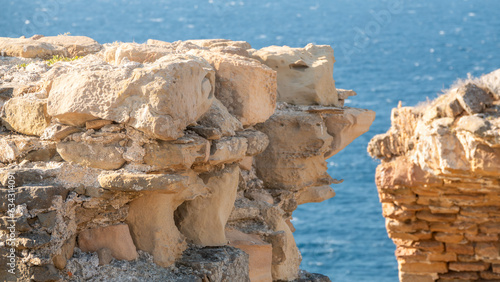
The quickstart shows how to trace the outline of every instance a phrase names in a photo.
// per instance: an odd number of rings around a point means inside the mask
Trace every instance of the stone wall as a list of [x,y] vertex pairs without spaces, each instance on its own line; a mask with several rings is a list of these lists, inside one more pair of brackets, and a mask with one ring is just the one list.
[[88,37],[57,36],[53,37],[35,36],[31,38],[0,38],[0,102],[2,127],[0,133],[0,235],[2,243],[0,277],[6,280],[35,281],[70,281],[118,279],[124,281],[149,277],[150,281],[328,281],[326,277],[299,271],[301,257],[293,237],[292,214],[297,205],[329,199],[335,194],[330,185],[341,182],[327,174],[326,160],[368,130],[375,116],[373,111],[344,107],[344,99],[357,94],[353,91],[336,89],[332,75],[334,59],[331,47],[308,44],[305,48],[271,47],[255,50],[246,42],[223,40],[194,40],[170,43],[151,39],[144,44],[128,43],[99,44]]
[[499,281],[500,275],[500,69],[478,79],[470,79],[458,82],[457,85],[435,100],[415,107],[398,107],[392,111],[392,125],[388,132],[374,137],[369,144],[368,151],[374,157],[383,160],[376,170],[376,181],[389,236],[397,246],[396,253],[401,281]]

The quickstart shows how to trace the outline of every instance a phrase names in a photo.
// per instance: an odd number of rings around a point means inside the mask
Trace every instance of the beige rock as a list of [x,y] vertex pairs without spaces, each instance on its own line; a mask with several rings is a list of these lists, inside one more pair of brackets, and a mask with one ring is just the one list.
[[197,177],[195,173],[191,171],[189,179],[185,189],[176,194],[167,194],[159,192],[148,192],[139,198],[131,202],[128,215],[126,221],[130,227],[133,240],[138,249],[145,251],[153,255],[154,262],[160,266],[167,267],[174,263],[174,261],[182,255],[182,253],[187,247],[184,236],[180,233],[176,226],[174,218],[174,212],[185,200],[192,200],[199,196],[207,196],[208,190],[201,179]]
[[83,56],[97,52],[101,49],[101,45],[91,38],[83,36],[74,36],[58,35],[60,36],[55,36],[28,38],[10,38],[0,37],[0,50],[7,56],[11,56],[29,58],[37,58],[48,59],[55,55],[67,57]]
[[340,114],[329,114],[327,113],[323,115],[327,129],[329,135],[333,136],[333,140],[331,146],[331,151],[327,153],[325,157],[329,158],[341,151],[349,144],[357,138],[368,131],[375,118],[375,111],[352,108],[344,109],[344,111]]
[[73,256],[74,250],[76,243],[76,236],[73,236],[65,242],[62,247],[59,254],[55,255],[53,258],[53,262],[55,267],[59,269],[64,269],[67,263],[67,260],[71,258]]
[[246,234],[237,230],[226,230],[226,236],[229,242],[229,245],[240,249],[249,255],[249,273],[250,281],[255,282],[261,282],[272,281],[271,267],[272,263],[272,245],[261,240],[258,236],[254,235]]
[[65,161],[79,164],[83,166],[109,170],[119,169],[125,162],[119,147],[116,143],[114,144],[86,143],[82,142],[69,141],[67,142],[61,142],[57,144],[57,151],[59,154]]
[[72,134],[80,131],[82,130],[78,128],[73,126],[68,126],[56,123],[46,127],[43,133],[40,138],[43,140],[46,140],[59,141]]
[[248,147],[246,153],[247,156],[253,156],[257,155],[261,153],[266,149],[269,144],[269,139],[266,134],[263,133],[259,131],[253,130],[247,130],[238,132],[237,131],[237,135],[240,136],[244,137],[247,139]]
[[[191,43],[201,47],[213,48],[220,47],[226,47],[230,46],[245,49],[250,49],[251,45],[247,42],[243,41],[235,41],[224,39],[202,39],[200,40],[188,40],[185,42],[190,43]],[[150,43],[149,39],[148,41],[148,45]]]
[[144,145],[145,151],[144,162],[149,165],[164,169],[176,169],[181,170],[190,168],[195,163],[202,163],[207,161],[210,153],[210,143],[205,139],[195,135],[187,135],[175,141],[159,141]]
[[21,160],[25,158],[30,154],[38,152],[43,152],[48,153],[52,152],[56,147],[55,142],[49,141],[43,141],[38,138],[34,137],[19,135],[4,135],[0,134],[0,163],[8,163]]
[[275,114],[266,122],[257,126],[257,129],[266,134],[269,138],[269,145],[263,153],[255,156],[255,165],[259,178],[263,180],[267,188],[292,190],[297,191],[305,187],[327,185],[332,183],[332,179],[326,172],[327,168],[324,155],[330,151],[330,146],[333,140],[332,136],[328,135],[326,128],[322,119],[319,115],[298,111],[280,111]]
[[96,119],[98,120],[94,120],[88,121],[86,122],[85,126],[87,130],[90,129],[98,130],[105,126],[105,125],[112,124],[112,121],[108,120]]
[[299,205],[307,203],[316,202],[316,203],[324,201],[331,198],[335,196],[335,193],[333,189],[329,186],[324,186],[308,187],[302,190],[296,196],[298,206]]
[[245,156],[239,163],[239,165],[240,169],[250,171],[252,169],[253,161],[253,157],[249,156]]
[[110,250],[113,257],[119,260],[131,260],[136,259],[138,255],[134,244],[131,237],[128,225],[124,224],[119,224],[117,225],[109,226],[101,228],[89,229],[82,231],[78,236],[78,247],[84,252],[96,252],[102,248],[106,248]]
[[241,122],[229,113],[227,109],[218,99],[214,99],[214,100],[210,108],[197,122],[202,126],[208,128],[213,128],[219,131],[222,136],[230,136],[234,135],[236,131],[239,131],[243,129]]
[[333,65],[335,61],[332,47],[325,45],[317,45],[309,44],[304,48],[296,48],[273,46],[262,48],[251,55],[277,72],[278,86],[278,101],[285,102],[297,105],[317,105],[340,106],[338,95],[335,86],[335,82],[333,79]]
[[184,173],[180,172],[176,174],[154,174],[132,173],[123,172],[118,172],[102,174],[98,178],[100,186],[113,191],[134,192],[140,192],[155,191],[168,194],[181,192],[183,190],[188,188],[187,185],[193,180],[190,178],[194,177],[192,173]]
[[256,60],[240,56],[206,51],[204,50],[193,50],[187,53],[202,57],[212,65],[216,72],[216,84],[215,95],[224,105],[232,115],[239,119],[243,126],[253,125],[267,120],[274,112],[276,105],[276,74],[272,69],[260,63]]
[[[99,118],[127,124],[147,134],[152,137],[164,140],[173,140],[181,137],[187,125],[192,124],[208,110],[214,97],[215,77],[212,68],[203,60],[194,56],[182,55],[167,55],[151,64],[146,64],[142,67],[135,65],[131,68],[127,65],[113,67],[101,61],[91,61],[89,66],[87,61],[80,62],[81,66],[73,68],[53,80],[48,102],[48,112],[63,124],[82,126],[85,122]],[[103,80],[107,82],[102,85]]]
[[114,44],[106,47],[105,56],[107,63],[113,63],[117,65],[121,64],[123,59],[126,58],[131,61],[142,63],[149,63],[153,62],[166,55],[173,54],[175,49],[173,47],[165,45],[159,46],[152,45],[148,44],[128,43],[123,43],[119,44]]
[[15,97],[6,102],[3,108],[5,117],[2,117],[3,124],[7,126],[8,129],[16,131],[23,134],[39,136],[43,134],[45,128],[49,126],[51,119],[47,112],[47,102],[44,100],[38,100]]
[[483,89],[472,83],[469,83],[463,86],[462,86],[457,89],[457,98],[459,102],[462,107],[468,114],[472,114],[479,113],[483,111],[485,107],[491,105],[493,101],[493,97],[487,92]]
[[204,198],[197,198],[191,201],[187,201],[180,206],[176,214],[178,218],[177,222],[180,230],[190,241],[198,245],[209,246],[225,245],[227,242],[224,232],[226,223],[233,208],[237,190],[239,178],[239,168],[237,164],[228,165],[222,170],[199,175],[210,189],[210,195]]
[[212,141],[212,145],[208,162],[212,165],[216,165],[224,163],[231,163],[239,161],[243,159],[246,155],[247,148],[248,146],[246,138],[242,137],[226,137],[219,140]]
[[266,221],[270,228],[275,231],[276,236],[272,236],[267,240],[270,240],[273,247],[273,252],[272,275],[273,281],[280,280],[290,281],[296,279],[298,276],[299,268],[302,258],[295,242],[292,231],[280,213],[277,213],[275,208],[271,208],[264,212],[267,218]]

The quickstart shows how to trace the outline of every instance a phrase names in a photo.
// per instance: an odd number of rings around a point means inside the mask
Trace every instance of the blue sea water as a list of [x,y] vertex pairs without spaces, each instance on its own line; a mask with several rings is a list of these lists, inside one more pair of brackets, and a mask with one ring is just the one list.
[[325,274],[335,281],[398,281],[397,265],[394,255],[395,247],[386,232],[374,180],[374,173],[377,163],[366,154],[366,146],[371,137],[387,130],[390,125],[390,111],[400,101],[405,105],[415,105],[419,102],[434,98],[458,78],[465,78],[468,73],[477,76],[500,68],[500,0],[422,0],[418,1],[400,0],[299,0],[295,1],[243,0],[236,1],[216,0],[196,1],[192,0],[174,1],[103,0],[95,1],[71,0],[14,0],[0,0],[0,36],[15,37],[34,34],[55,35],[69,32],[73,35],[86,35],[102,43],[117,41],[133,41],[141,43],[150,38],[168,41],[208,38],[223,38],[248,41],[255,48],[273,45],[305,46],[309,42],[334,46],[336,58],[334,75],[338,88],[353,89],[359,94],[346,105],[376,110],[377,118],[369,131],[328,161],[329,173],[335,178],[345,178],[344,183],[334,186],[337,196],[323,203],[302,205],[294,214],[295,238],[303,256],[302,269]]

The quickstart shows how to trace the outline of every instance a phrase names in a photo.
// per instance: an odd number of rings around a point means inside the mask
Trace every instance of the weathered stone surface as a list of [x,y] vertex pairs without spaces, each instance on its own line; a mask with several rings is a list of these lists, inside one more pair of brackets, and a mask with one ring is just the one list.
[[210,164],[215,165],[223,163],[229,163],[236,162],[242,159],[246,156],[248,145],[246,138],[242,137],[228,137],[218,140],[214,140],[211,147],[210,151],[210,155],[208,161]]
[[210,195],[203,198],[199,198],[183,203],[178,209],[176,213],[177,219],[176,221],[180,231],[184,235],[192,242],[198,245],[211,246],[225,245],[227,242],[224,231],[226,223],[233,208],[236,196],[239,178],[239,168],[237,164],[227,166],[222,170],[199,175],[210,190]]
[[7,101],[3,107],[3,115],[2,120],[4,125],[9,129],[23,134],[39,136],[42,135],[46,127],[49,126],[51,119],[47,112],[47,102],[44,100],[39,100],[15,97]]
[[88,167],[111,170],[120,168],[125,162],[125,160],[122,155],[117,144],[82,143],[80,142],[70,141],[68,142],[61,142],[57,144],[57,151],[64,160],[68,162],[72,162]]
[[331,198],[335,196],[335,193],[333,189],[329,186],[317,186],[313,187],[309,187],[302,190],[298,193],[296,197],[298,205],[316,202],[316,203],[324,201]]
[[[37,158],[41,161],[49,161],[51,157],[55,154],[56,144],[51,141],[43,141],[35,137],[32,137],[20,135],[6,135],[0,134],[0,163],[9,163],[22,160],[30,157]],[[42,154],[37,157],[32,154]]]
[[43,140],[47,140],[58,141],[63,139],[71,134],[79,132],[80,130],[79,128],[72,126],[68,126],[60,124],[53,124],[47,127],[46,127],[43,133],[40,138]]
[[319,115],[306,113],[298,111],[284,111],[275,113],[267,122],[257,126],[257,129],[266,134],[269,138],[269,145],[263,153],[255,156],[255,162],[258,176],[263,180],[267,187],[272,188],[281,189],[298,190],[305,187],[317,184],[321,179],[327,179],[325,184],[331,184],[327,180],[332,178],[326,173],[326,165],[324,154],[328,152],[333,139],[324,129],[324,124],[322,119]]
[[375,118],[375,112],[373,111],[353,108],[349,108],[338,114],[331,114],[325,113],[324,116],[326,126],[328,134],[332,136],[333,140],[331,146],[331,151],[327,153],[326,158],[329,158],[341,151],[349,144],[357,138],[368,131]]
[[263,133],[259,131],[251,130],[247,130],[243,131],[237,132],[237,135],[240,136],[244,137],[247,139],[248,147],[246,153],[247,156],[253,156],[257,155],[261,153],[266,149],[269,144],[269,139],[266,134]]
[[[142,67],[134,66],[130,69],[126,66],[111,67],[99,60],[90,62],[91,66],[85,65],[86,71],[81,68],[76,67],[59,76],[53,81],[48,102],[48,113],[62,123],[70,125],[83,125],[85,122],[99,118],[127,124],[153,137],[165,140],[172,140],[181,137],[186,126],[193,123],[208,110],[214,97],[215,77],[212,68],[203,60],[194,56],[182,55],[170,55],[162,58],[151,64],[147,64]],[[107,85],[101,85],[99,81],[108,81]]]
[[210,281],[222,281],[226,282],[235,281],[249,282],[248,255],[243,251],[233,247],[227,246],[222,247],[193,249],[188,250],[176,264],[180,266],[186,266],[190,268],[195,272],[200,272],[204,274],[204,278]]
[[142,63],[149,63],[153,62],[166,55],[173,54],[175,49],[171,48],[167,48],[166,46],[155,46],[143,44],[133,43],[122,43],[120,44],[113,44],[106,46],[105,55],[106,61],[109,63],[113,63],[117,65],[121,64],[125,58],[131,61]]
[[486,106],[490,106],[493,101],[493,97],[483,89],[472,83],[469,83],[457,89],[457,98],[460,104],[465,110],[469,114],[473,114],[482,112]]
[[235,230],[227,230],[226,235],[229,245],[240,249],[249,255],[249,277],[252,282],[258,282],[271,281],[272,279],[271,271],[272,259],[272,245],[262,241],[257,235],[251,235]]
[[138,255],[130,234],[128,225],[124,224],[120,224],[102,228],[90,229],[81,232],[78,236],[78,245],[81,250],[85,252],[96,252],[104,248],[109,249],[113,257],[120,260],[131,260],[136,259]]
[[91,38],[83,36],[72,36],[61,35],[57,36],[38,36],[30,38],[12,38],[0,37],[0,50],[7,56],[11,56],[29,58],[37,58],[48,59],[55,55],[67,57],[82,56],[97,52],[101,49],[101,45]]
[[154,261],[158,265],[166,267],[172,265],[176,259],[180,257],[182,253],[187,247],[184,237],[179,231],[175,224],[174,216],[174,212],[185,200],[192,200],[199,196],[206,196],[208,191],[203,181],[191,172],[192,177],[189,178],[186,189],[174,194],[167,194],[159,192],[151,192],[147,193],[130,203],[129,213],[126,222],[130,226],[132,237],[137,248],[153,255]]
[[[382,159],[382,164],[377,168],[376,179],[380,198],[384,205],[384,216],[388,218],[387,231],[397,246],[397,257],[400,269],[400,278],[409,273],[419,274],[427,272],[440,273],[438,277],[434,276],[432,281],[469,281],[482,279],[495,279],[494,271],[490,273],[490,264],[500,259],[500,247],[498,241],[498,201],[500,152],[498,148],[498,135],[500,116],[498,105],[499,99],[489,87],[495,85],[495,79],[486,81],[481,78],[463,82],[456,88],[450,90],[436,100],[417,107],[399,107],[393,110],[391,120],[392,126],[386,134],[377,136],[370,142],[368,150],[372,156]],[[401,278],[402,282],[412,280]]]
[[105,125],[112,124],[112,121],[108,120],[97,119],[95,120],[87,121],[85,125],[86,129],[93,129],[98,130],[105,126]]
[[102,187],[113,191],[134,192],[156,191],[164,193],[178,193],[187,188],[188,185],[194,176],[190,173],[166,174],[146,174],[136,173],[116,172],[118,173],[101,174],[99,177],[99,182]]
[[233,115],[245,126],[252,125],[263,122],[269,118],[274,112],[276,105],[276,73],[270,68],[260,63],[256,60],[236,55],[229,55],[221,53],[210,52],[199,50],[193,50],[188,53],[205,58],[212,65],[216,72],[216,82],[215,95],[228,110]]
[[333,50],[330,46],[309,44],[303,48],[291,48],[287,46],[280,47],[276,46],[266,47],[252,53],[252,57],[257,59],[277,72],[278,88],[278,101],[285,102],[297,105],[315,105],[340,106],[338,96],[333,78],[333,65],[335,61],[334,57]]
[[222,136],[230,136],[234,135],[236,131],[239,131],[243,129],[241,122],[229,113],[227,109],[218,99],[214,99],[214,100],[210,108],[198,121],[200,125],[206,128],[212,128],[219,131]]
[[182,170],[190,168],[195,162],[207,162],[210,152],[210,143],[205,139],[195,135],[188,135],[175,141],[158,141],[144,145],[145,151],[144,162],[149,165],[164,169],[178,169]]

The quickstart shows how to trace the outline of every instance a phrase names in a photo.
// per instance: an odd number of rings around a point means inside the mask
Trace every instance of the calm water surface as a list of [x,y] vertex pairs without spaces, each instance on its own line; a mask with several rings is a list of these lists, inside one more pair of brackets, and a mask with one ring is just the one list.
[[0,0],[0,36],[15,37],[34,34],[55,35],[69,32],[73,35],[86,35],[102,43],[117,41],[133,41],[141,43],[150,38],[171,41],[204,38],[223,38],[248,41],[255,48],[273,45],[305,46],[309,42],[334,46],[336,58],[334,76],[339,88],[353,89],[359,94],[349,102],[349,106],[371,109],[377,111],[377,118],[370,131],[329,160],[329,172],[335,178],[345,178],[344,184],[335,185],[336,197],[322,203],[301,206],[294,214],[295,236],[303,257],[302,269],[327,275],[334,281],[397,281],[397,264],[393,254],[395,247],[386,232],[374,180],[374,173],[377,163],[366,155],[366,145],[372,136],[386,131],[390,125],[390,110],[401,100],[404,105],[414,105],[429,98],[434,98],[457,79],[466,77],[468,73],[477,76],[500,68],[500,0],[450,0],[430,1],[387,0],[273,1],[251,0],[231,1],[214,0],[200,1],[120,1],[104,0],[98,1],[66,0],[52,1]]

